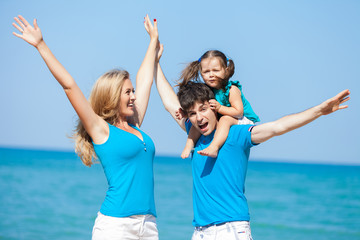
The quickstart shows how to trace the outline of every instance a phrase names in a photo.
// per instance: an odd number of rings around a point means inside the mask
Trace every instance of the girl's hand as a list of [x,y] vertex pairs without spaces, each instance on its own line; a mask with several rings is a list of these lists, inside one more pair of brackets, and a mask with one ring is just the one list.
[[144,24],[145,28],[149,35],[151,40],[155,40],[158,41],[159,34],[158,33],[157,22],[155,18],[154,21],[154,25],[152,25],[151,21],[148,15],[147,14],[144,20]]
[[21,34],[20,34],[13,32],[14,35],[24,40],[33,46],[37,48],[38,46],[43,40],[42,34],[40,29],[37,24],[37,20],[35,18],[33,22],[34,27],[33,27],[29,24],[25,18],[20,15],[18,15],[18,19],[16,16],[14,19],[19,25],[15,24],[17,23],[12,23],[13,26],[21,32]]
[[183,112],[182,108],[180,108],[175,112],[175,116],[177,120],[180,120],[184,118],[185,117],[185,113]]
[[209,100],[210,108],[210,109],[215,110],[213,111],[218,112],[221,106],[218,101],[215,100],[215,99],[211,99]]

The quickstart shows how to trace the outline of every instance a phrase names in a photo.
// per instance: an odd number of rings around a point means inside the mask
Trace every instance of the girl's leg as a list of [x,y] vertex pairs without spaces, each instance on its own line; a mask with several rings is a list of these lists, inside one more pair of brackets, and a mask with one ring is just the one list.
[[191,127],[186,143],[184,150],[182,151],[181,158],[186,159],[184,158],[188,158],[198,139],[200,138],[201,134],[192,127]]
[[207,156],[211,157],[216,158],[219,150],[225,142],[227,138],[230,128],[233,125],[237,125],[238,121],[239,120],[230,116],[222,116],[219,121],[218,124],[214,137],[210,145],[206,148],[197,152],[201,155]]

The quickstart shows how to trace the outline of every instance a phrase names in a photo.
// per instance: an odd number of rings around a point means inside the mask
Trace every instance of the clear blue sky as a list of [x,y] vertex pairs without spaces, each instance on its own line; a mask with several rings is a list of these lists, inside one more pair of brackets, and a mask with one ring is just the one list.
[[[148,38],[143,26],[143,18],[147,12],[151,18],[157,18],[161,41],[165,46],[162,65],[168,79],[173,83],[178,77],[185,63],[198,59],[205,50],[219,49],[235,61],[236,71],[233,79],[242,82],[244,93],[263,123],[274,120],[289,113],[295,113],[315,105],[345,89],[350,89],[351,95],[348,109],[321,118],[307,126],[286,135],[271,140],[254,148],[251,154],[252,159],[333,163],[351,163],[360,164],[360,128],[358,123],[360,116],[359,92],[360,88],[360,1],[355,0],[337,1],[326,0],[282,1],[278,0],[270,1],[261,0],[253,1],[144,1],[20,1],[1,0],[0,5],[0,61],[2,75],[0,93],[0,146],[69,150],[73,148],[73,142],[65,136],[70,135],[77,118],[62,89],[49,72],[36,50],[28,44],[12,35],[14,29],[11,24],[14,16],[21,14],[30,21],[37,18],[45,40],[52,51],[72,75],[87,97],[95,80],[103,73],[110,69],[120,67],[129,71],[133,80],[147,48]],[[180,155],[186,136],[165,111],[154,87],[152,93],[147,114],[142,129],[152,137],[156,145],[158,155]]]

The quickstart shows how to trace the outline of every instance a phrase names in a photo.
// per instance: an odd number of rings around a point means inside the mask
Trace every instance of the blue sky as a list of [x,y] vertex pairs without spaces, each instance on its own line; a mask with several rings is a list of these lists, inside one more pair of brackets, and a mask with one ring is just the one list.
[[[148,37],[143,26],[143,17],[148,13],[152,19],[157,17],[161,42],[165,45],[162,64],[165,74],[173,85],[186,63],[197,59],[208,49],[219,49],[234,60],[236,69],[233,79],[241,81],[244,93],[263,123],[274,120],[287,114],[301,111],[315,105],[345,89],[350,89],[351,95],[348,109],[321,118],[307,126],[258,146],[252,150],[251,159],[276,160],[295,162],[342,163],[360,164],[359,118],[360,64],[360,2],[356,0],[338,1],[325,0],[319,1],[306,0],[302,1],[188,1],[35,1],[1,0],[0,5],[0,61],[2,74],[0,93],[0,146],[63,150],[72,150],[73,141],[68,138],[75,125],[77,117],[61,88],[49,72],[36,50],[28,44],[12,35],[14,29],[11,24],[14,16],[21,14],[31,22],[33,18],[37,18],[45,40],[52,51],[72,75],[87,97],[94,82],[103,73],[113,68],[122,68],[128,70],[134,80],[148,44]],[[180,155],[186,136],[164,109],[154,86],[147,113],[142,129],[152,137],[156,145],[157,155]]]

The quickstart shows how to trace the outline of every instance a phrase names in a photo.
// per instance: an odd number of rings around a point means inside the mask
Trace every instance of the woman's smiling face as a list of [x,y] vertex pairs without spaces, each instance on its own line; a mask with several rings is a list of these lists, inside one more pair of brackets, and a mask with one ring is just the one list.
[[136,99],[135,95],[135,91],[131,82],[130,79],[125,79],[122,87],[120,99],[119,110],[120,116],[125,117],[132,116],[134,115],[134,111],[135,105],[134,103]]

